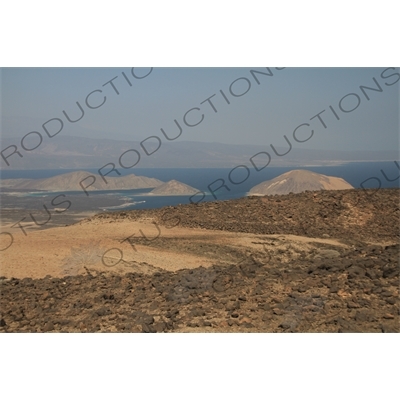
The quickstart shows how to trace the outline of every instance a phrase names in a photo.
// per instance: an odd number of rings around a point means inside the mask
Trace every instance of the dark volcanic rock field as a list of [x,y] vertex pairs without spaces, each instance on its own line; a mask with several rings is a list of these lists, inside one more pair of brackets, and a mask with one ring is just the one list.
[[182,226],[266,234],[292,234],[319,238],[326,237],[338,239],[348,247],[328,249],[324,247],[311,253],[301,252],[291,259],[289,238],[286,249],[287,257],[277,257],[277,253],[267,248],[268,262],[262,263],[255,257],[248,255],[235,265],[183,270],[176,272],[158,271],[150,275],[135,273],[120,275],[108,273],[40,279],[0,279],[0,331],[9,332],[399,332],[399,189],[383,189],[376,192],[359,190],[336,192],[310,192],[293,195],[248,198],[237,200],[151,210],[102,214],[91,218],[114,221],[123,218],[138,219],[144,217],[155,217],[160,223],[171,227],[179,222]]
[[253,196],[234,200],[210,202],[166,207],[159,209],[140,210],[98,214],[88,220],[98,219],[116,221],[121,218],[134,220],[142,218],[155,218],[159,224],[170,228],[178,226],[260,234],[291,234],[312,237],[321,237],[325,235],[350,241],[358,242],[399,242],[399,224],[400,218],[399,189],[361,190],[361,189],[341,191],[322,191],[283,195],[257,197]]

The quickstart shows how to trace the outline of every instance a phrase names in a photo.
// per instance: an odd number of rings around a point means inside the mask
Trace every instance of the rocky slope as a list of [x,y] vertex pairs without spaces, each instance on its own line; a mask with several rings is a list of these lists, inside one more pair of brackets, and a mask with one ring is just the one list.
[[350,184],[341,178],[333,177],[320,174],[306,170],[292,170],[273,179],[261,183],[255,186],[249,191],[249,195],[269,195],[280,194],[299,193],[307,190],[311,191],[322,190],[344,190],[353,188]]
[[343,239],[348,243],[356,244],[361,243],[394,243],[399,242],[399,222],[400,218],[399,203],[400,189],[392,189],[368,190],[355,189],[346,191],[332,191],[308,192],[278,196],[254,196],[226,201],[204,202],[197,204],[170,206],[159,209],[137,210],[98,214],[89,220],[96,220],[117,221],[121,219],[134,221],[146,218],[152,218],[159,224],[170,228],[178,226],[235,232],[243,232],[259,234],[291,234],[317,238],[326,236]]

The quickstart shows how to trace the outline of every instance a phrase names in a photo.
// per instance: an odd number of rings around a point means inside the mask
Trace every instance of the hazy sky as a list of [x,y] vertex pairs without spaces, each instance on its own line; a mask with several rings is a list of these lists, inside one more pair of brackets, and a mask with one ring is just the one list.
[[[375,68],[288,68],[280,70],[271,67],[272,76],[250,73],[252,69],[268,73],[264,67],[250,68],[134,68],[136,77],[149,75],[141,79],[134,78],[130,68],[8,68],[1,69],[2,136],[15,138],[17,145],[23,136],[32,131],[39,131],[49,141],[41,125],[52,118],[61,118],[65,124],[59,135],[128,140],[142,140],[151,135],[162,136],[160,129],[174,137],[179,131],[173,120],[178,121],[184,131],[178,140],[228,143],[285,146],[284,134],[292,140],[294,129],[305,122],[311,125],[300,127],[297,133],[299,139],[307,139],[314,128],[314,137],[303,143],[296,143],[296,147],[314,149],[359,150],[393,150],[399,147],[399,74],[399,69]],[[69,123],[62,111],[75,120],[82,114],[76,104],[78,100],[86,114],[77,123]],[[373,77],[382,88],[382,92],[366,90],[367,98],[359,86],[377,87]],[[87,99],[90,106],[97,107],[106,98],[105,104],[92,110],[84,103],[88,94],[97,90]],[[46,126],[55,133],[58,122],[53,122]],[[187,116],[187,126],[183,120],[185,113],[194,108]],[[324,110],[320,116],[327,127],[315,116]],[[223,98],[222,90],[230,104]],[[130,82],[130,87],[122,72]],[[336,112],[337,118],[329,107]],[[188,127],[200,122],[197,126]]]

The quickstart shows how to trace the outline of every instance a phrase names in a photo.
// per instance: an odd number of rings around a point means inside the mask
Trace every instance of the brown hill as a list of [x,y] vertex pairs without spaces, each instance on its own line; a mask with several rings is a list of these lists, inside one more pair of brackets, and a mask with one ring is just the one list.
[[347,182],[344,179],[320,174],[306,170],[293,170],[280,175],[273,179],[261,183],[255,186],[249,191],[249,195],[268,195],[279,194],[300,193],[307,190],[311,191],[322,190],[340,190],[353,189],[353,187]]
[[[50,178],[42,179],[23,179],[1,180],[2,187],[6,187],[16,189],[53,191],[81,191],[83,185],[88,191],[105,190],[123,190],[149,188],[154,188],[164,183],[158,179],[141,176],[137,176],[133,174],[121,177],[106,177],[107,183],[105,183],[101,176],[85,171],[78,171],[59,175]],[[88,178],[93,175],[95,179],[93,183],[93,178]],[[82,187],[80,184],[82,181]]]
[[199,190],[194,188],[190,186],[175,180],[171,180],[158,186],[153,190],[149,193],[156,195],[192,195],[199,192]]

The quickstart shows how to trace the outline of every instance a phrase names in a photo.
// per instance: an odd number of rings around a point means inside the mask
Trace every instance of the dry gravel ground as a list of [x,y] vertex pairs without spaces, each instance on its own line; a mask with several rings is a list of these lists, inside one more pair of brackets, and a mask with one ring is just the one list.
[[98,214],[71,226],[37,231],[17,238],[10,249],[1,253],[0,331],[7,332],[304,332],[399,332],[399,189],[382,189],[377,192],[358,190],[309,192],[279,196],[252,197],[228,201],[168,207],[162,209]]

